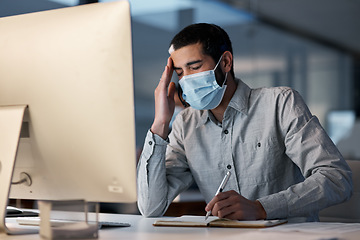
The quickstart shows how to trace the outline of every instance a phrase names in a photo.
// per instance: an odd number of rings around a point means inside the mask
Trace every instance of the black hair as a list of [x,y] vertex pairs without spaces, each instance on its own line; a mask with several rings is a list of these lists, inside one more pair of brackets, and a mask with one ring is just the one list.
[[[196,23],[198,24],[193,24],[186,27],[177,34],[175,35],[170,44],[176,50],[189,45],[199,43],[203,46],[203,53],[212,57],[214,62],[218,62],[221,56],[225,51],[230,51],[233,55],[232,45],[229,37],[227,33],[220,27],[214,24],[200,23]],[[233,67],[232,67],[230,72],[233,78],[235,77]]]

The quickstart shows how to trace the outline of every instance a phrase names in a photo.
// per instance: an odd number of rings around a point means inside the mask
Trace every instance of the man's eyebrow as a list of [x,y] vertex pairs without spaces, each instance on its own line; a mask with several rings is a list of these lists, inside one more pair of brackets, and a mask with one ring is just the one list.
[[[186,66],[188,66],[198,63],[202,62],[202,60],[197,60],[193,61],[186,63]],[[179,67],[173,66],[173,69],[176,70],[182,69]]]
[[189,62],[185,65],[188,66],[198,63],[203,61],[201,60],[197,60]]

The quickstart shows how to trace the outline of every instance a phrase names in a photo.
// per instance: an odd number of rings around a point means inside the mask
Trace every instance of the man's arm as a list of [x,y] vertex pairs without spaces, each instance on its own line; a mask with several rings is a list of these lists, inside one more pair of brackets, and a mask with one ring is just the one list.
[[[155,91],[155,118],[150,130],[148,131],[141,156],[138,165],[138,174],[137,178],[138,192],[138,206],[141,213],[145,216],[159,216],[163,215],[172,201],[180,191],[189,186],[192,179],[188,174],[178,174],[179,170],[174,170],[174,175],[166,171],[165,160],[166,151],[168,147],[168,138],[169,126],[174,110],[175,104],[174,100],[175,86],[171,81],[172,71],[172,60],[169,58],[166,66],[159,83]],[[179,154],[174,152],[169,155],[176,163]],[[182,167],[174,167],[179,169]]]
[[231,191],[220,193],[210,201],[205,210],[207,211],[212,210],[213,215],[226,218],[243,220],[256,219],[269,219],[299,217],[305,217],[316,220],[318,211],[328,206],[342,202],[350,197],[352,190],[352,185],[351,172],[348,166],[337,149],[321,126],[316,117],[312,116],[299,94],[289,89],[285,89],[278,100],[279,120],[280,127],[283,131],[286,150],[285,154],[300,168],[305,180],[277,193],[262,197],[255,201],[248,200],[235,191]]
[[[158,85],[154,92],[155,102],[155,117],[150,130],[147,134],[141,156],[138,165],[138,205],[141,213],[146,216],[158,216],[164,214],[166,203],[164,202],[167,198],[167,186],[165,164],[166,141],[169,130],[169,124],[174,113],[175,103],[174,99],[175,87],[171,80],[173,70],[171,57],[168,60]],[[157,183],[155,187],[152,187],[153,183]]]
[[160,216],[164,214],[169,203],[167,201],[167,185],[165,163],[165,155],[167,142],[160,137],[154,134],[150,131],[148,131],[145,141],[142,153],[140,157],[137,169],[137,175],[138,207],[142,215],[149,217],[152,216]]
[[181,192],[188,188],[193,183],[193,178],[190,171],[180,143],[182,141],[177,141],[177,126],[182,120],[178,119],[174,121],[173,128],[170,139],[174,140],[172,144],[170,144],[157,135],[153,134],[149,130],[146,138],[143,151],[139,161],[138,168],[137,185],[138,183],[138,206],[140,211],[143,215],[148,217],[153,216],[160,216],[164,214],[175,197]]
[[320,124],[317,118],[311,114],[301,97],[296,91],[288,90],[283,92],[279,101],[279,119],[281,127],[284,131],[284,138],[286,149],[285,154],[299,167],[305,179],[303,182],[294,185],[283,191],[258,199],[261,203],[267,213],[267,218],[280,218],[297,217],[301,216],[308,217],[315,214],[322,209],[332,205],[340,203],[350,198],[352,191],[352,183],[351,170],[337,149]]

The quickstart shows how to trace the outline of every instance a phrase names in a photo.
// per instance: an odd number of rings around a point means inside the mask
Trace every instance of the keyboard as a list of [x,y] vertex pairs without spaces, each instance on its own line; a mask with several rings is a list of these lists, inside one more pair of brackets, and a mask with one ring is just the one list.
[[8,206],[7,205],[6,212],[6,217],[34,217],[38,216],[38,213],[33,211],[25,211],[14,207]]
[[[18,217],[16,220],[19,225],[38,226],[40,225],[40,218],[38,217]],[[131,224],[123,222],[102,221],[99,221],[99,228],[103,229],[104,228],[124,227],[129,227],[132,225]],[[76,221],[62,220],[52,219],[51,221],[50,219],[51,225],[51,226],[55,227],[62,226],[73,223],[76,223]]]

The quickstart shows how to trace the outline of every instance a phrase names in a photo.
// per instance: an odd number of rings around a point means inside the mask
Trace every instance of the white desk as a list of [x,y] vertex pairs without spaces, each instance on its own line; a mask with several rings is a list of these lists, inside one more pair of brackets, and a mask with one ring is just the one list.
[[[120,239],[155,240],[199,240],[203,239],[210,240],[226,239],[257,240],[278,240],[287,239],[296,240],[329,239],[329,234],[324,233],[308,234],[297,232],[277,233],[279,232],[266,232],[258,229],[220,228],[191,228],[169,227],[155,227],[151,224],[157,219],[151,218],[145,218],[139,215],[107,214],[100,214],[100,220],[105,221],[112,221],[129,222],[132,227],[118,228],[113,228],[103,229],[99,231],[99,239]],[[332,233],[331,235],[332,239],[358,240],[360,235],[360,227],[359,230],[352,232],[340,233],[336,234]],[[19,235],[13,236],[0,233],[0,239],[3,240],[41,239],[38,234],[26,235]],[[10,221],[15,222],[15,218],[7,220]]]

